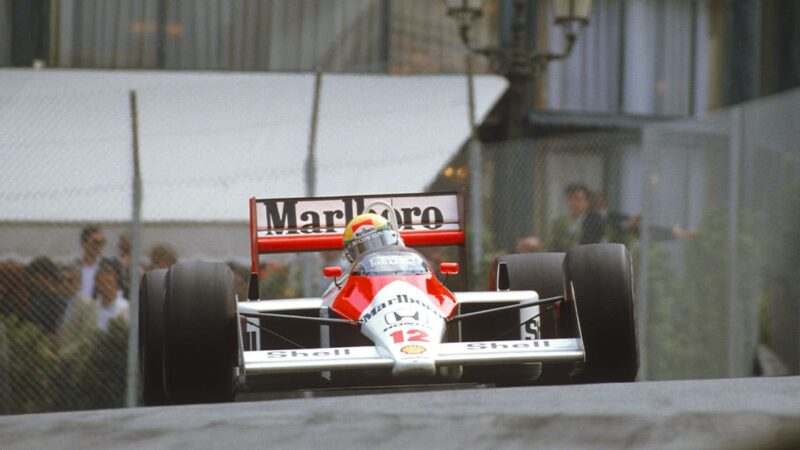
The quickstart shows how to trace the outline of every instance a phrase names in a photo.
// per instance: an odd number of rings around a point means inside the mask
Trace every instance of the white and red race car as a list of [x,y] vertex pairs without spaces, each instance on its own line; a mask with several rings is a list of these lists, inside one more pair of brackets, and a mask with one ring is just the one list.
[[[456,276],[459,263],[443,263],[436,269],[413,247],[459,245],[463,267],[465,234],[463,202],[458,192],[315,198],[250,199],[250,232],[252,267],[248,299],[236,299],[233,274],[225,264],[200,262],[180,263],[144,274],[140,292],[140,355],[144,405],[231,401],[240,389],[309,389],[329,387],[470,382],[516,385],[536,383],[609,382],[634,381],[638,370],[638,350],[634,314],[631,260],[625,246],[613,244],[579,246],[567,252],[508,255],[495,260],[490,283],[492,290],[480,292],[452,292],[433,272]],[[325,267],[324,272],[332,284],[320,297],[259,301],[258,273],[261,254],[342,249],[344,225],[364,210],[384,214],[405,243],[360,254],[345,273],[341,267]]]

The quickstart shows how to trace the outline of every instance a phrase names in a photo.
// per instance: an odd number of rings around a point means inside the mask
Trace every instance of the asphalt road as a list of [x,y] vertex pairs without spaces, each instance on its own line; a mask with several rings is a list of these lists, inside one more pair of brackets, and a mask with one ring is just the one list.
[[233,448],[352,448],[478,449],[515,448],[672,448],[687,449],[706,448],[745,449],[800,448],[800,377],[717,380],[516,388],[479,388],[323,397],[175,407],[143,408],[0,417],[0,449],[170,448],[175,449]]

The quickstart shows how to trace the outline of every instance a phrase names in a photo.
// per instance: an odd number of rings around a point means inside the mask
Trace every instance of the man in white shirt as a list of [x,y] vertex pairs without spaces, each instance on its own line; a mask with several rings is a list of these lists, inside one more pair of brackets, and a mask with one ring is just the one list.
[[129,302],[123,297],[119,288],[118,275],[113,263],[106,261],[101,261],[98,267],[95,279],[96,300],[97,314],[97,328],[102,331],[107,331],[110,321],[121,318],[127,322],[129,314]]
[[63,357],[69,357],[81,351],[92,338],[97,327],[97,310],[95,300],[85,296],[80,291],[81,284],[80,273],[77,267],[70,265],[61,267],[62,279],[61,293],[67,300],[66,310],[58,333],[58,337],[60,342],[59,355]]

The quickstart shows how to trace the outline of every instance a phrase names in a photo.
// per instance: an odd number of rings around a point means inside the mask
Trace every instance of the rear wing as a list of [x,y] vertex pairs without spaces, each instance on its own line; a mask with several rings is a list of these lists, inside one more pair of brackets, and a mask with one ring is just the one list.
[[[464,268],[465,221],[463,195],[457,192],[442,193],[390,194],[359,196],[292,198],[270,199],[250,198],[250,235],[252,274],[258,274],[260,254],[333,250],[343,249],[343,235],[346,224],[354,217],[363,212],[365,207],[376,201],[384,201],[392,205],[403,240],[407,246],[435,246],[456,245],[461,247],[462,263]],[[389,211],[376,211],[387,216]]]

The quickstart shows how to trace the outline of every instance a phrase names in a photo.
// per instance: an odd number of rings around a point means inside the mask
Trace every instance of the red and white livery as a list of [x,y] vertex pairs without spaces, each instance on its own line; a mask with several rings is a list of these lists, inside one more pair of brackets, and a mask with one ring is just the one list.
[[[466,285],[466,274],[458,274],[459,263],[464,268],[466,231],[462,197],[457,193],[389,195],[250,200],[250,231],[252,270],[248,299],[232,299],[232,275],[225,265],[206,263],[177,264],[166,272],[145,274],[141,297],[144,403],[155,404],[230,400],[239,388],[282,389],[466,381],[512,384],[577,380],[584,381],[633,381],[638,367],[629,255],[623,246],[586,246],[567,254],[508,255],[493,262],[489,291],[451,291],[446,284]],[[320,297],[273,300],[260,300],[258,272],[262,256],[273,253],[342,250],[345,227],[353,218],[366,211],[383,215],[400,237],[399,244],[360,253],[346,270],[340,267],[324,268],[331,285]],[[433,266],[415,247],[456,246],[460,261]],[[591,272],[605,270],[601,280]]]

